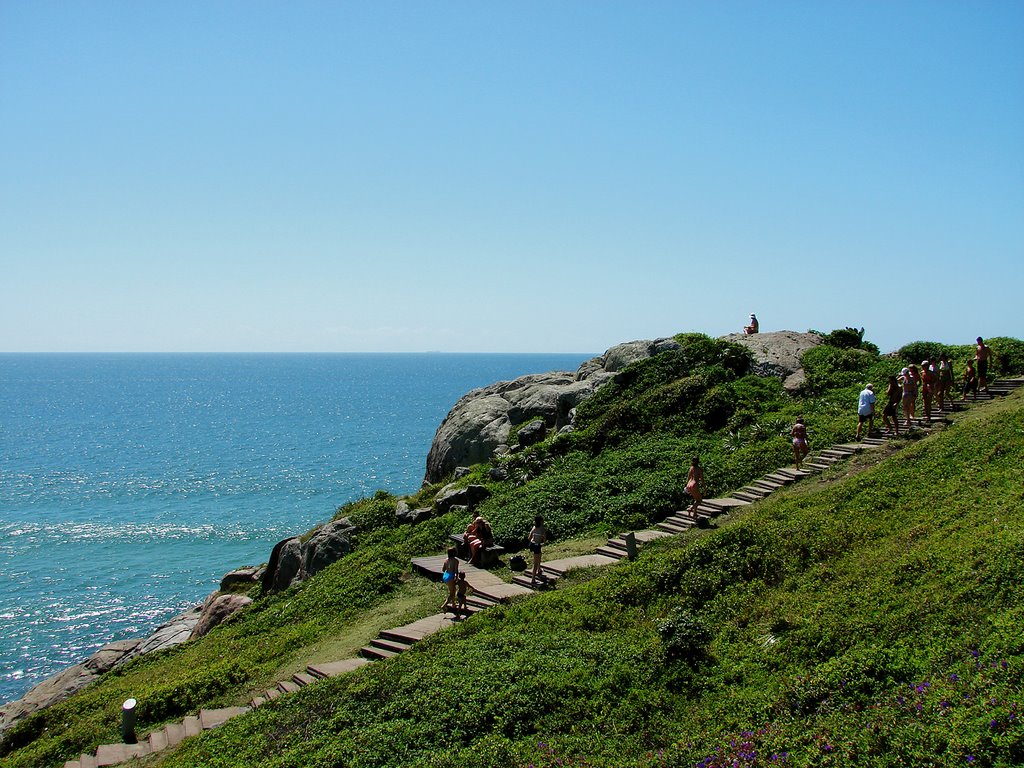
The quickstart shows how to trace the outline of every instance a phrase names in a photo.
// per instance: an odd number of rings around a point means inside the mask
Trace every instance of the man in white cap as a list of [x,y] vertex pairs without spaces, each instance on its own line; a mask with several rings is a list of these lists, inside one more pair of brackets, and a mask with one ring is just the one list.
[[862,428],[865,421],[869,423],[867,435],[869,436],[873,430],[873,421],[874,409],[876,397],[873,391],[873,384],[868,383],[865,387],[865,389],[860,392],[858,408],[858,424],[856,432],[856,440],[860,441]]
[[754,334],[758,333],[759,329],[759,324],[757,319],[754,313],[751,313],[749,323],[743,330],[744,334]]

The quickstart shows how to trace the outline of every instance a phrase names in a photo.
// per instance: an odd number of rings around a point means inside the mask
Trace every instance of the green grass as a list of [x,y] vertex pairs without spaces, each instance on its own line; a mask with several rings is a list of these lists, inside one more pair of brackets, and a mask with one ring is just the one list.
[[[1018,578],[1024,563],[1024,495],[1018,473],[1024,457],[1024,398],[1016,397],[966,415],[959,423],[845,479],[810,490],[798,487],[729,520],[722,528],[668,540],[647,549],[638,561],[583,576],[557,590],[489,611],[401,656],[306,690],[206,734],[163,759],[161,766],[384,766],[669,765],[771,764],[771,754],[787,765],[1016,765],[1024,758],[1024,731],[1017,717],[1024,702],[1024,643],[1018,630],[1024,607]],[[682,615],[695,621],[667,626],[665,617]],[[671,654],[681,638],[689,654]]]

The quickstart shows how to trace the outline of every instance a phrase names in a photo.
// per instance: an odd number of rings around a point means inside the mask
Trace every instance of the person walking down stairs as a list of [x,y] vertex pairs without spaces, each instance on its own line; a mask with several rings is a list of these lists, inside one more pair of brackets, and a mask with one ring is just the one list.
[[533,555],[533,565],[531,577],[531,587],[535,584],[538,578],[544,580],[541,571],[542,545],[547,542],[547,533],[542,516],[536,516],[534,525],[529,534],[528,539],[529,548]]

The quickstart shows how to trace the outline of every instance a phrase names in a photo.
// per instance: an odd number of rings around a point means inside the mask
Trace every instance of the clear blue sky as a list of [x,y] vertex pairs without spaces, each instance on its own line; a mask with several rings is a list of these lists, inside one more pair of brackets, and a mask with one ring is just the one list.
[[2,0],[0,12],[0,351],[600,351],[620,341],[697,330],[716,335],[739,329],[753,310],[766,330],[861,326],[885,350],[919,338],[967,344],[978,334],[1024,336],[1024,2],[1007,2],[567,2],[137,2]]

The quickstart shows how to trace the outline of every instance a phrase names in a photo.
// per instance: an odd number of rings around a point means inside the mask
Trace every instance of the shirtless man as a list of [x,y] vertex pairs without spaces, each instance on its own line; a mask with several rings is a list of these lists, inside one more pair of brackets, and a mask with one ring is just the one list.
[[751,312],[748,326],[744,326],[743,333],[748,335],[755,334],[759,332],[759,323],[755,315]]
[[989,362],[993,355],[991,348],[984,344],[983,337],[977,337],[976,344],[977,342],[975,359],[977,363],[978,385],[989,395],[987,374]]

